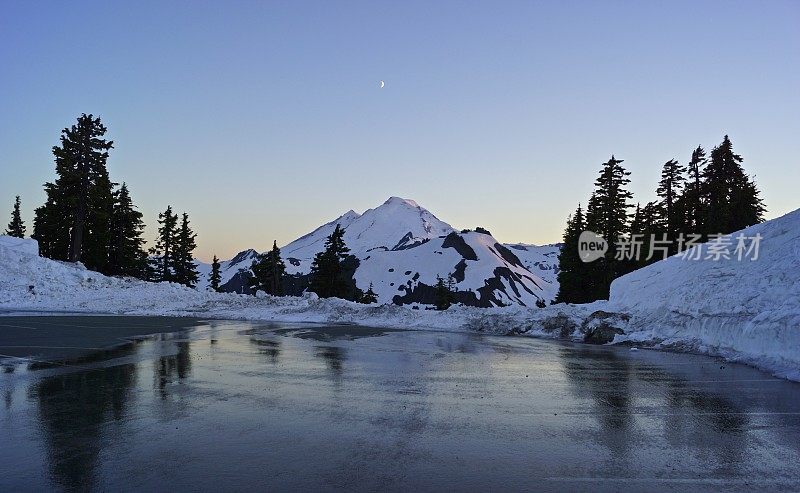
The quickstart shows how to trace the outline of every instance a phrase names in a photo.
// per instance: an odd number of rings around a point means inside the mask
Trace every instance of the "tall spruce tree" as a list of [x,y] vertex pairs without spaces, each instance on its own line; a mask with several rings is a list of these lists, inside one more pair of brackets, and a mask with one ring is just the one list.
[[683,185],[686,179],[684,175],[686,169],[674,158],[665,163],[662,169],[661,178],[655,194],[661,199],[657,202],[657,209],[661,216],[661,221],[666,239],[671,242],[670,253],[675,253],[677,237],[684,226],[685,220],[684,210],[685,206],[679,199],[683,191]]
[[130,276],[145,279],[148,275],[148,263],[147,254],[144,248],[145,241],[142,237],[144,230],[143,214],[137,211],[131,200],[127,186],[124,182],[121,187],[114,193],[114,203],[111,218],[108,273],[112,275],[123,276]]
[[765,208],[755,183],[743,170],[741,156],[734,153],[730,139],[726,134],[722,143],[713,149],[708,162],[702,174],[703,178],[702,190],[706,206],[703,219],[703,231],[706,235],[719,233],[728,234],[762,222]]
[[16,196],[14,204],[10,223],[9,223],[5,232],[6,235],[19,238],[24,238],[26,228],[21,217],[20,207],[21,205],[20,196]]
[[211,266],[211,272],[209,278],[209,285],[212,290],[216,292],[220,291],[221,280],[220,265],[219,259],[214,255]]
[[40,254],[58,260],[81,261],[90,269],[106,272],[108,261],[108,249],[110,241],[110,224],[113,205],[112,185],[105,165],[114,142],[104,139],[106,128],[99,119],[83,113],[76,124],[62,130],[59,146],[53,147],[57,177],[54,182],[45,184],[47,199],[44,205],[36,209],[33,237],[40,242]]
[[345,270],[344,262],[349,256],[349,249],[343,240],[344,231],[338,223],[335,229],[326,240],[323,252],[317,253],[311,266],[309,290],[316,293],[320,298],[336,297],[347,299],[352,297],[352,290],[349,282],[345,277]]
[[258,255],[253,261],[251,269],[253,274],[249,281],[251,288],[254,293],[260,290],[270,295],[277,296],[283,296],[283,282],[285,274],[285,264],[282,259],[280,250],[275,240],[270,251]]
[[181,224],[177,231],[174,244],[173,267],[175,278],[175,282],[191,287],[195,287],[199,276],[193,256],[193,252],[196,247],[196,235],[190,226],[188,214],[184,212],[181,218]]
[[590,279],[587,275],[587,264],[580,259],[579,252],[579,236],[586,228],[584,213],[579,203],[575,212],[567,220],[567,225],[563,237],[563,245],[559,253],[559,272],[557,276],[559,284],[559,291],[555,303],[586,303],[589,299],[591,290],[589,286]]
[[150,250],[151,276],[151,280],[158,282],[163,281],[175,281],[174,268],[175,246],[178,228],[177,225],[178,217],[173,212],[170,205],[164,212],[159,214],[158,219],[159,228],[155,245]]
[[609,244],[609,248],[605,256],[590,264],[587,268],[591,281],[591,290],[590,301],[601,299],[608,299],[610,285],[613,280],[628,269],[627,263],[616,260],[618,239],[628,232],[629,210],[631,206],[632,193],[626,188],[630,181],[629,176],[630,172],[620,165],[624,160],[618,160],[612,155],[611,159],[603,164],[595,184],[595,189],[587,207],[586,218],[586,228],[603,236]]
[[703,193],[702,184],[703,168],[706,162],[706,153],[702,147],[698,146],[693,152],[686,171],[688,176],[681,198],[683,205],[684,217],[683,221],[687,233],[698,233],[703,231],[702,218],[703,220]]

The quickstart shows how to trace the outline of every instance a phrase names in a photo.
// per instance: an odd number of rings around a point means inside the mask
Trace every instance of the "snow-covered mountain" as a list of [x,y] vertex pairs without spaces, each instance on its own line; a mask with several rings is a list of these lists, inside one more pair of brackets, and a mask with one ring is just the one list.
[[505,244],[506,247],[512,250],[526,268],[533,273],[544,280],[554,285],[558,285],[557,277],[559,270],[559,265],[558,256],[561,250],[562,244],[536,245],[517,243],[513,244]]
[[335,228],[337,222],[345,231],[344,239],[353,254],[360,258],[376,251],[400,250],[432,238],[443,236],[455,231],[450,225],[440,220],[413,201],[392,196],[380,206],[366,211],[360,215],[351,210],[334,220],[301,237],[282,248],[282,255],[287,263],[287,274],[307,273],[315,255],[322,250],[326,239]]
[[[338,224],[345,230],[344,239],[351,252],[361,262],[354,276],[357,286],[365,291],[372,283],[380,302],[403,304],[433,301],[432,287],[438,276],[446,277],[453,273],[459,293],[458,300],[466,304],[478,306],[495,306],[507,304],[534,305],[537,300],[552,301],[557,291],[556,281],[558,245],[538,246],[519,244],[505,246],[496,241],[491,235],[477,232],[460,232],[412,200],[392,197],[381,205],[359,214],[351,210],[283,247],[282,252],[289,274],[299,276],[308,274],[314,256],[324,248],[325,241]],[[245,290],[241,270],[250,268],[255,250],[246,250],[230,260],[221,263],[223,290],[241,292]],[[206,287],[210,265],[198,263],[201,278],[199,287]]]

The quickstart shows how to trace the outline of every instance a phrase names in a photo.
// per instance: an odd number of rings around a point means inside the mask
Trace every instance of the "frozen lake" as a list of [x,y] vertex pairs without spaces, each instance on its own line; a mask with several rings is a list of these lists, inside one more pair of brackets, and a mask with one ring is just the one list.
[[[59,353],[71,359],[63,364],[32,363],[6,357],[0,372],[0,491],[83,490],[358,490],[715,491],[800,490],[800,384],[780,380],[753,369],[705,357],[472,334],[237,322],[117,317],[1,317],[0,354],[17,357],[35,353],[51,359]],[[119,337],[162,330],[178,330],[141,339],[110,350],[96,351]]]

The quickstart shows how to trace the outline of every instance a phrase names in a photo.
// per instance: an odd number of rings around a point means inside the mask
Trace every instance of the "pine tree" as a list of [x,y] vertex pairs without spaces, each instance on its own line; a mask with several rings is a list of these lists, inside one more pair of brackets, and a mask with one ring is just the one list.
[[197,271],[197,267],[192,254],[196,247],[196,235],[191,228],[189,224],[188,214],[184,212],[181,218],[181,224],[177,231],[174,245],[173,268],[175,276],[175,282],[194,288],[199,276]]
[[280,250],[274,240],[272,249],[268,252],[258,255],[253,261],[251,269],[253,274],[249,281],[251,289],[254,293],[260,290],[270,295],[277,296],[283,296],[283,281],[285,274],[285,264],[282,259]]
[[127,186],[124,182],[121,187],[114,194],[114,203],[111,218],[111,226],[109,252],[108,274],[120,276],[130,276],[142,279],[147,278],[148,272],[147,265],[148,261],[142,236],[144,231],[143,215],[133,205]]
[[309,290],[316,293],[320,298],[337,297],[345,299],[352,297],[353,292],[345,275],[344,261],[349,257],[349,251],[343,239],[344,231],[337,223],[335,230],[326,240],[324,250],[316,255],[311,267]]
[[698,233],[704,230],[702,222],[703,216],[703,195],[702,184],[703,168],[706,162],[706,153],[702,147],[698,146],[692,153],[687,169],[688,179],[681,198],[684,206],[684,223],[687,233]]
[[663,220],[664,215],[658,203],[654,201],[650,201],[638,211],[639,219],[631,223],[631,234],[638,234],[642,240],[639,259],[634,262],[633,269],[639,268],[662,259],[655,251],[652,259],[646,259],[649,255],[653,239],[661,240],[665,230],[665,226]]
[[625,188],[631,182],[628,177],[631,173],[621,166],[622,160],[618,160],[612,155],[611,159],[604,163],[595,184],[595,189],[587,207],[586,218],[586,229],[600,234],[609,243],[609,248],[605,256],[587,265],[587,273],[591,278],[591,288],[590,301],[601,299],[608,299],[610,285],[613,279],[626,272],[627,264],[616,260],[616,247],[619,237],[627,233],[630,203],[633,194]]
[[656,193],[660,199],[659,206],[663,214],[663,222],[669,240],[675,240],[683,223],[683,219],[676,206],[677,200],[683,191],[683,184],[685,180],[684,174],[686,170],[677,160],[671,159],[665,163],[662,169],[661,178]]
[[24,238],[26,228],[21,218],[20,205],[21,205],[20,196],[16,196],[12,214],[11,220],[7,227],[5,234],[9,236],[20,238]]
[[452,305],[452,294],[445,281],[442,277],[437,275],[437,281],[434,287],[435,293],[435,306],[437,310],[446,310]]
[[168,206],[164,212],[159,214],[158,220],[159,226],[157,239],[154,247],[150,249],[151,276],[151,280],[158,282],[163,281],[175,281],[175,274],[173,268],[174,263],[176,236],[177,238],[177,215],[173,213],[171,206]]
[[579,252],[579,236],[586,228],[584,213],[579,203],[575,212],[567,220],[567,225],[563,237],[563,245],[559,254],[559,271],[557,276],[559,284],[559,291],[555,303],[583,303],[589,300],[591,289],[589,284],[590,279],[587,275],[587,264],[580,259]]
[[378,302],[377,296],[373,289],[373,285],[374,284],[370,283],[368,290],[365,292],[359,301],[364,304],[373,304]]
[[219,293],[220,289],[221,282],[220,265],[219,260],[215,254],[212,261],[212,268],[211,273],[209,277],[209,284],[212,290]]
[[110,241],[110,223],[113,204],[112,185],[106,166],[109,151],[114,143],[103,138],[107,129],[98,118],[83,114],[72,127],[63,129],[59,146],[53,147],[57,177],[55,182],[45,184],[47,199],[44,205],[36,209],[33,237],[40,242],[40,254],[56,259],[83,263],[90,269],[106,272],[108,262],[108,249]]
[[704,222],[703,232],[708,235],[717,233],[728,234],[762,222],[765,209],[757,187],[751,178],[746,175],[741,164],[743,160],[741,156],[734,153],[730,139],[726,134],[721,144],[712,150],[709,161],[702,173],[703,180],[702,189],[706,205],[703,218]]

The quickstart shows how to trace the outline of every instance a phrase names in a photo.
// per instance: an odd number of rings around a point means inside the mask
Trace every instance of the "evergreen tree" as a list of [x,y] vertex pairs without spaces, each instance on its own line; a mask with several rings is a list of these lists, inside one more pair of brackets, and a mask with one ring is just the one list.
[[681,198],[684,208],[684,226],[688,233],[698,233],[704,230],[702,222],[703,216],[703,198],[702,179],[703,173],[702,169],[706,162],[706,153],[702,147],[698,146],[692,153],[687,169],[688,179]]
[[[660,200],[658,204],[659,211],[662,215],[662,222],[668,241],[675,242],[683,226],[684,220],[683,216],[682,205],[678,200],[683,191],[683,184],[685,180],[684,172],[687,170],[674,159],[666,162],[663,167],[661,177],[656,193]],[[671,252],[674,253],[674,245]]]
[[613,279],[626,272],[627,264],[616,260],[616,247],[619,237],[627,233],[631,193],[626,187],[630,182],[629,176],[630,172],[621,166],[622,160],[618,160],[612,155],[611,159],[604,163],[595,184],[595,190],[588,204],[586,216],[586,228],[599,234],[608,242],[609,248],[605,256],[589,264],[587,268],[588,274],[591,278],[591,288],[590,301],[601,299],[608,299],[610,285]]
[[444,279],[440,276],[437,275],[437,281],[434,287],[435,293],[435,306],[437,310],[446,310],[452,305],[452,293]]
[[164,212],[159,214],[158,221],[159,225],[158,234],[155,245],[150,251],[151,259],[151,280],[158,282],[163,281],[175,281],[174,268],[175,246],[177,235],[177,215],[173,213],[171,206],[168,206]]
[[12,214],[11,220],[7,227],[5,234],[9,236],[20,238],[24,238],[26,228],[21,218],[20,205],[21,205],[20,196],[16,196]]
[[283,281],[285,274],[285,264],[282,259],[280,250],[275,240],[272,249],[268,252],[259,255],[254,259],[251,269],[253,274],[249,281],[251,289],[254,293],[259,290],[274,296],[283,296]]
[[196,265],[192,254],[196,247],[196,235],[191,228],[189,224],[188,214],[184,212],[181,218],[181,224],[177,231],[174,244],[173,269],[175,276],[175,282],[194,288],[198,279],[198,274]]
[[734,153],[730,139],[726,134],[721,144],[712,150],[709,161],[702,173],[703,178],[702,189],[706,205],[703,218],[703,232],[708,235],[718,233],[728,234],[762,222],[765,209],[760,194],[753,180],[745,174],[741,164],[743,160],[741,156]]
[[638,234],[642,240],[639,259],[634,262],[633,269],[639,268],[662,259],[655,251],[652,259],[647,259],[651,248],[653,239],[661,240],[665,230],[663,219],[664,215],[658,203],[654,201],[646,203],[638,212],[639,218],[632,223],[631,230],[631,234]]
[[559,254],[559,271],[557,276],[559,284],[559,291],[555,300],[556,303],[586,303],[589,299],[591,290],[587,264],[580,259],[579,252],[579,236],[586,228],[584,213],[579,203],[575,212],[567,220],[567,225],[563,237],[563,245]]
[[212,268],[211,273],[209,279],[209,284],[212,290],[216,292],[220,291],[221,278],[220,269],[220,265],[219,260],[215,254],[212,261]]
[[337,223],[335,230],[326,240],[324,250],[316,254],[311,267],[309,290],[316,293],[320,298],[337,297],[345,299],[351,296],[352,290],[345,276],[344,262],[349,256],[349,251],[343,239],[344,231]]
[[373,304],[378,302],[377,296],[373,289],[373,285],[374,284],[370,283],[368,290],[364,293],[360,300],[361,303],[366,304]]
[[111,275],[136,277],[142,279],[147,278],[147,254],[144,248],[144,241],[142,237],[144,229],[143,216],[133,205],[127,186],[124,182],[121,187],[114,194],[114,204],[112,209],[108,267],[107,272]]
[[112,185],[106,166],[109,151],[113,146],[113,142],[103,139],[107,129],[98,118],[83,114],[73,126],[63,129],[59,146],[53,147],[57,177],[55,182],[45,184],[47,199],[44,205],[36,209],[33,237],[39,241],[41,254],[55,259],[76,262],[81,260],[88,268],[103,272],[107,270],[110,239],[110,224],[113,205]]

